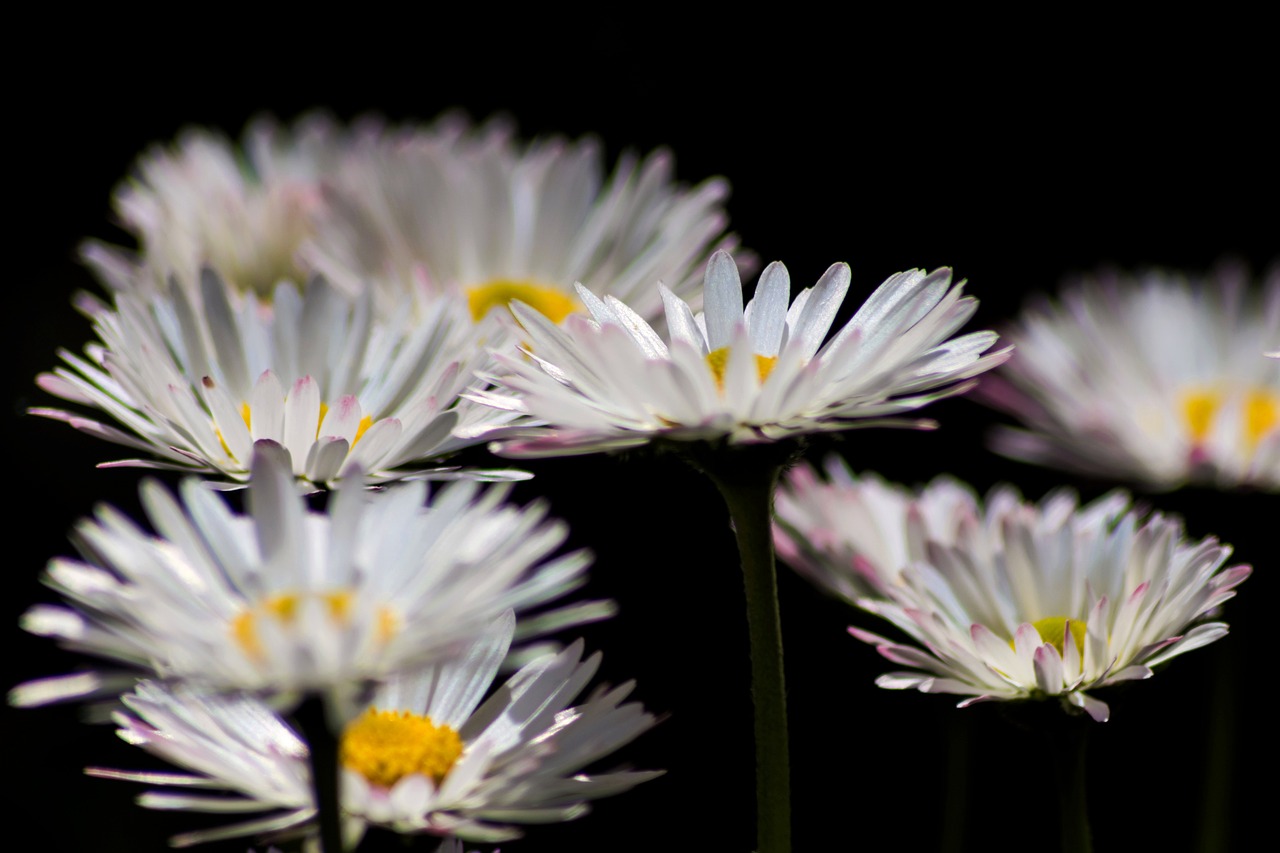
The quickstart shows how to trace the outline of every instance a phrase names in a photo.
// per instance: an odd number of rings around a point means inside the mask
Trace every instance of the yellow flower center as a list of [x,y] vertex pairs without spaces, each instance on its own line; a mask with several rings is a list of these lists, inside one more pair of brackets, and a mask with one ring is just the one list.
[[530,306],[558,324],[567,316],[578,309],[578,304],[571,295],[562,290],[525,281],[502,279],[497,279],[467,289],[468,306],[474,321],[479,323],[492,309],[508,306],[512,300],[518,300]]
[[[364,415],[358,423],[357,430],[351,442],[351,449],[359,442],[365,433],[375,423],[372,415]],[[246,402],[241,402],[240,413],[247,429],[252,429],[252,415],[251,406]],[[321,427],[330,408],[328,404],[321,402],[317,422],[316,437],[318,440]],[[229,456],[233,455],[220,430],[215,429],[224,451]]]
[[340,759],[344,766],[360,774],[371,783],[382,788],[390,788],[407,775],[420,774],[428,776],[438,785],[455,765],[463,750],[463,743],[457,732],[446,724],[437,725],[427,716],[419,716],[406,711],[382,711],[371,708],[346,727],[340,742]]
[[1044,642],[1052,644],[1061,656],[1065,653],[1065,640],[1068,621],[1070,625],[1070,632],[1077,650],[1083,654],[1085,641],[1086,626],[1085,621],[1058,616],[1042,618],[1032,623]]
[[[707,354],[706,359],[718,388],[723,391],[724,385],[724,378],[729,356],[730,347],[722,347]],[[762,384],[771,373],[777,362],[777,356],[765,356],[756,354],[755,359],[759,380]]]
[[289,626],[296,616],[300,601],[305,597],[311,597],[320,601],[326,606],[330,619],[340,626],[345,624],[349,616],[353,594],[349,589],[301,595],[294,593],[280,593],[262,599],[255,607],[243,611],[231,620],[231,632],[235,640],[249,657],[262,658],[264,653],[259,635],[258,626],[260,620],[269,619],[283,626]]
[[[1251,450],[1269,433],[1280,426],[1280,393],[1267,388],[1250,388],[1241,397],[1242,442]],[[1183,422],[1193,443],[1199,445],[1206,441],[1221,410],[1229,395],[1223,389],[1198,387],[1185,390],[1181,395]]]

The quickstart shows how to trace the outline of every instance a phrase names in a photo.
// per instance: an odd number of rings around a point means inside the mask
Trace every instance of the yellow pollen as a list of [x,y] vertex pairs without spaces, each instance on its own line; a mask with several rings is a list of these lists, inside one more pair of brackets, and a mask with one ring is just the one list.
[[478,322],[495,308],[508,306],[513,299],[521,301],[548,317],[554,323],[560,323],[564,318],[578,309],[578,304],[567,292],[526,281],[502,279],[495,280],[467,289],[468,304],[474,321]]
[[364,777],[372,784],[382,788],[390,788],[407,775],[420,774],[428,776],[438,785],[450,771],[462,753],[463,744],[457,732],[447,725],[436,725],[429,717],[416,715],[406,711],[384,711],[371,709],[348,725],[341,738],[340,758],[343,765]]
[[[351,442],[351,448],[360,441],[364,434],[374,424],[374,418],[370,415],[364,415],[359,422],[356,432]],[[321,402],[319,410],[316,431],[317,440],[325,418],[330,409],[329,404]],[[251,406],[245,401],[240,408],[240,414],[247,428],[251,429],[252,419]],[[215,431],[224,450],[228,456],[232,455],[230,449],[226,443],[220,430],[215,427]]]
[[319,409],[319,414],[317,422],[316,437],[318,440],[321,427],[329,410],[329,405],[321,401]]
[[367,430],[371,427],[374,422],[373,416],[368,415],[364,415],[359,422],[357,430],[350,447],[354,447],[361,439]]
[[251,408],[248,402],[242,402],[240,409],[240,413],[247,429],[251,429]]
[[[722,347],[707,354],[706,359],[718,388],[723,391],[724,385],[724,378],[729,356],[730,347]],[[771,373],[776,365],[777,357],[756,354],[755,358],[759,381],[763,383]]]
[[1070,632],[1077,650],[1083,654],[1085,642],[1086,625],[1083,621],[1075,619],[1069,620],[1065,617],[1055,616],[1041,619],[1032,623],[1043,641],[1053,645],[1060,655],[1065,654],[1065,638],[1068,620],[1070,623]]
[[1246,442],[1251,447],[1255,446],[1270,432],[1280,426],[1280,393],[1265,389],[1256,389],[1247,394],[1244,404],[1244,425]]
[[1216,391],[1198,390],[1183,392],[1182,399],[1183,417],[1192,441],[1197,444],[1202,443],[1207,437],[1216,413],[1222,402],[1222,395]]
[[245,610],[235,616],[230,623],[231,634],[236,643],[252,658],[262,658],[263,651],[257,625],[260,619],[269,618],[284,626],[290,625],[296,617],[300,604],[304,597],[311,597],[325,604],[331,620],[340,628],[348,621],[352,605],[353,593],[349,589],[300,595],[295,593],[282,593],[268,596],[260,600],[256,606]]
[[399,620],[393,611],[388,607],[380,607],[377,613],[377,637],[380,642],[385,643],[389,641],[396,633],[399,627]]

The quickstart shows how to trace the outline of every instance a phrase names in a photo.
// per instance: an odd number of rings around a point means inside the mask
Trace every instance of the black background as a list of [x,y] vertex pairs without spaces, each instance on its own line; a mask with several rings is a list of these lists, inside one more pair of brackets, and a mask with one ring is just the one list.
[[[1277,255],[1275,140],[1263,125],[1274,111],[1274,76],[1248,22],[1184,21],[1119,30],[1110,22],[1000,20],[975,38],[951,20],[846,26],[765,19],[707,28],[655,11],[645,18],[509,22],[509,29],[389,19],[316,33],[222,18],[158,35],[140,23],[78,22],[74,37],[57,21],[27,33],[40,59],[11,63],[8,318],[19,339],[7,376],[11,564],[7,611],[10,625],[31,602],[53,600],[36,578],[49,556],[70,553],[65,532],[100,499],[137,513],[137,471],[93,469],[115,449],[23,411],[50,402],[30,380],[56,363],[56,347],[78,350],[91,335],[67,300],[76,289],[96,287],[74,256],[81,238],[125,239],[110,222],[109,193],[143,147],[197,123],[235,134],[258,111],[291,118],[310,108],[428,120],[455,105],[479,120],[504,110],[526,135],[598,133],[610,153],[670,145],[682,180],[729,177],[733,227],[764,260],[784,260],[798,289],[839,259],[853,266],[852,306],[893,271],[950,264],[983,302],[973,328],[999,327],[1032,292],[1053,290],[1064,274],[1106,264],[1204,269],[1229,256],[1260,270]],[[615,597],[622,614],[587,631],[590,647],[604,649],[603,679],[638,679],[637,697],[668,718],[618,758],[668,775],[598,807],[579,823],[535,828],[506,851],[749,850],[754,832],[748,670],[741,588],[725,512],[712,487],[677,462],[587,458],[541,462],[518,498],[544,496],[573,529],[571,543],[597,552],[590,593]],[[843,632],[849,622],[882,629],[781,570],[792,720],[796,849],[1054,849],[1057,838],[1052,768],[1038,743],[988,706],[957,712],[948,698],[878,690],[871,680],[893,666]],[[1151,498],[1152,505],[1186,514],[1193,535],[1218,534],[1258,569],[1226,611],[1234,633],[1216,646],[1187,655],[1149,682],[1107,693],[1114,719],[1094,730],[1091,746],[1091,805],[1099,850],[1195,850],[1207,790],[1228,804],[1233,848],[1265,847],[1275,751],[1268,690],[1276,564],[1275,497],[1191,490]],[[47,849],[156,850],[169,834],[219,820],[145,812],[131,804],[134,786],[84,778],[82,766],[143,767],[147,757],[65,708],[4,712],[11,827],[33,831]],[[983,489],[1008,479],[1034,498],[1065,482],[1092,498],[1108,487],[1005,461],[985,452],[982,436],[996,416],[963,399],[931,407],[938,433],[859,432],[814,446],[811,459],[834,447],[862,467],[911,484],[948,471]],[[70,669],[78,661],[11,628],[6,684]],[[1224,778],[1206,781],[1211,728],[1230,757]],[[950,755],[968,743],[968,782],[946,793]],[[948,800],[965,828],[943,828]]]

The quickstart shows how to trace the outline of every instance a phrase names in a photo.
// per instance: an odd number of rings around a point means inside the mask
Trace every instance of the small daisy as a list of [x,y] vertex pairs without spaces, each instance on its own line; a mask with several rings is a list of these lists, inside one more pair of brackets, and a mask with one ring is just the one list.
[[673,159],[668,151],[658,151],[641,160],[625,153],[607,177],[598,140],[552,137],[525,145],[514,139],[509,123],[494,121],[476,129],[454,114],[430,126],[399,134],[353,165],[355,191],[333,198],[311,249],[316,264],[340,286],[379,283],[385,297],[395,304],[409,281],[419,293],[464,296],[476,320],[517,298],[556,321],[584,308],[573,289],[574,281],[594,281],[647,317],[659,315],[662,305],[651,284],[661,278],[682,295],[696,287],[696,268],[711,248],[737,243],[723,234],[728,220],[722,204],[729,190],[725,181],[715,178],[690,189],[673,181]]
[[557,326],[519,302],[511,306],[530,343],[523,358],[497,354],[505,375],[489,377],[497,388],[470,394],[473,400],[555,425],[526,438],[503,441],[497,451],[514,456],[563,455],[638,446],[659,437],[683,441],[725,439],[732,445],[769,442],[809,433],[875,425],[924,426],[892,417],[969,388],[967,380],[1007,359],[1007,349],[982,356],[997,340],[993,332],[978,332],[950,339],[974,312],[976,301],[951,284],[951,270],[900,273],[887,280],[827,344],[824,339],[850,283],[848,266],[833,264],[816,284],[791,301],[787,268],[776,262],[767,267],[745,312],[737,266],[726,252],[711,257],[705,273],[705,315],[695,316],[687,303],[660,284],[669,334],[665,341],[633,310],[614,297],[597,298],[580,286],[578,292],[591,313]]
[[[426,484],[417,482],[378,492],[353,486],[335,493],[327,513],[311,511],[294,485],[279,447],[259,442],[244,516],[233,513],[221,497],[193,477],[183,482],[178,500],[155,481],[143,482],[140,496],[156,534],[146,532],[107,505],[76,527],[74,541],[85,559],[53,559],[43,579],[72,605],[35,605],[21,619],[26,631],[59,639],[65,647],[118,661],[166,679],[225,689],[255,690],[288,700],[303,692],[357,693],[366,683],[453,652],[458,644],[469,642],[507,607],[526,611],[580,587],[590,556],[582,551],[552,558],[567,535],[566,524],[546,520],[542,504],[521,508],[504,504],[505,486],[484,491],[474,482],[462,481],[441,489],[425,507]],[[9,698],[18,705],[98,691],[98,679],[81,675],[20,685]],[[528,627],[541,632],[607,615],[606,605],[589,603],[546,614]]]
[[182,281],[195,282],[200,270],[209,265],[234,290],[269,296],[282,280],[302,285],[311,273],[300,253],[312,234],[347,163],[363,156],[377,134],[365,125],[348,133],[325,116],[312,114],[287,130],[266,117],[249,124],[241,147],[212,130],[188,129],[173,146],[155,146],[138,160],[134,176],[115,191],[114,206],[120,224],[138,239],[139,254],[91,241],[84,249],[87,260],[115,291],[164,282],[172,274]]
[[1243,276],[1231,269],[1197,283],[1158,270],[1136,278],[1108,275],[1064,290],[1058,302],[1045,301],[1028,309],[1010,333],[1018,355],[984,384],[978,398],[1023,420],[1026,429],[1005,428],[994,435],[994,448],[1005,456],[1109,479],[1133,480],[1155,489],[1172,489],[1193,481],[1223,488],[1250,486],[1270,491],[1280,490],[1280,369],[1259,356],[1280,338],[1280,267],[1269,273],[1259,293],[1248,293]]
[[[117,292],[114,309],[85,297],[81,302],[102,342],[86,347],[87,358],[60,351],[67,365],[37,378],[38,385],[55,396],[100,410],[119,427],[62,409],[36,408],[32,413],[65,421],[85,432],[147,454],[154,459],[128,459],[106,464],[214,473],[241,485],[247,480],[253,443],[268,439],[286,448],[294,474],[311,487],[328,486],[358,467],[376,483],[416,475],[439,466],[403,468],[439,459],[476,441],[454,437],[453,427],[494,423],[495,412],[458,398],[487,359],[459,305],[438,299],[420,319],[373,321],[369,294],[352,301],[334,291],[323,279],[316,279],[300,294],[290,282],[279,285],[269,303],[249,295],[236,308],[215,273],[205,270],[195,300],[181,285],[154,292]],[[477,477],[522,477],[515,472],[480,472]]]
[[962,484],[943,478],[917,493],[870,476],[858,478],[837,461],[831,462],[831,483],[823,483],[806,467],[795,470],[778,496],[778,552],[815,582],[892,623],[921,645],[906,645],[854,627],[849,632],[908,670],[880,676],[880,687],[968,695],[960,707],[987,700],[1057,699],[1104,722],[1109,707],[1090,692],[1120,682],[1151,677],[1155,666],[1226,636],[1228,625],[1211,619],[1251,571],[1245,564],[1222,569],[1232,550],[1213,539],[1188,541],[1180,520],[1155,513],[1145,519],[1124,493],[1113,493],[1081,508],[1070,491],[1053,492],[1037,505],[1023,501],[1011,487],[997,487],[983,504]]
[[[349,846],[355,844],[370,824],[403,833],[429,833],[477,841],[497,841],[521,836],[520,824],[573,820],[587,813],[589,800],[620,793],[659,775],[661,771],[582,771],[648,730],[656,720],[637,703],[624,702],[634,685],[594,689],[580,705],[570,705],[595,674],[601,655],[584,658],[582,641],[528,663],[485,701],[512,637],[514,620],[509,613],[454,661],[393,679],[379,689],[366,711],[347,725],[339,745],[341,800]],[[182,834],[171,841],[176,847],[217,839],[268,834],[287,838],[316,832],[307,745],[270,708],[251,696],[217,696],[145,682],[123,700],[129,712],[116,714],[120,737],[192,772],[188,774],[89,770],[94,775],[174,788],[144,793],[138,803],[150,809],[272,813],[246,823]],[[215,789],[213,796],[192,789]]]

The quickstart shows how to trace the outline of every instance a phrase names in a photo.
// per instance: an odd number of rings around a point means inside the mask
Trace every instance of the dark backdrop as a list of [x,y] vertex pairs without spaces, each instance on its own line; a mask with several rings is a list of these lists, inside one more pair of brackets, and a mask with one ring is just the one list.
[[[386,20],[313,34],[302,28],[259,32],[257,20],[212,20],[160,37],[142,28],[53,22],[31,35],[41,60],[11,65],[8,285],[18,345],[6,373],[11,470],[9,624],[32,602],[52,599],[35,578],[49,556],[68,553],[67,528],[102,499],[137,513],[136,470],[94,471],[113,448],[23,411],[49,402],[30,380],[89,339],[89,325],[68,306],[73,290],[96,287],[74,252],[83,236],[124,239],[109,221],[109,192],[144,146],[195,123],[235,133],[260,110],[288,118],[319,105],[346,119],[371,110],[393,119],[428,118],[457,105],[478,119],[508,111],[526,135],[598,133],[612,157],[624,148],[673,147],[681,180],[728,176],[734,229],[765,259],[786,262],[798,287],[810,284],[836,259],[853,265],[853,304],[893,271],[950,264],[983,302],[974,329],[1010,318],[1030,293],[1053,289],[1064,274],[1107,263],[1202,268],[1231,255],[1259,270],[1277,254],[1275,139],[1261,130],[1268,84],[1247,23],[1185,22],[1181,32],[1003,21],[1018,38],[960,38],[947,20],[835,29],[829,21],[748,21],[741,29],[700,28],[654,11],[646,20],[580,20],[565,28],[534,17],[503,32],[440,22]],[[595,457],[541,463],[518,497],[544,496],[573,529],[571,544],[596,550],[591,592],[617,598],[622,615],[586,633],[605,654],[604,679],[638,679],[637,697],[668,718],[619,759],[670,773],[569,825],[537,827],[503,850],[748,850],[753,836],[748,672],[741,587],[725,513],[712,487],[670,459],[648,464]],[[790,677],[796,849],[1054,849],[1056,835],[1052,769],[1035,742],[988,706],[957,712],[948,698],[878,690],[871,680],[893,666],[843,632],[849,622],[878,627],[782,570],[780,584]],[[1228,803],[1232,837],[1242,850],[1261,845],[1269,797],[1249,774],[1273,772],[1265,650],[1275,641],[1265,627],[1276,570],[1274,497],[1190,491],[1151,498],[1153,505],[1184,513],[1193,535],[1218,534],[1259,570],[1227,610],[1232,636],[1111,699],[1114,719],[1093,732],[1091,794],[1099,850],[1194,849],[1206,786]],[[148,813],[132,805],[133,786],[82,777],[83,765],[144,767],[146,758],[101,728],[80,725],[73,707],[5,712],[12,825],[37,831],[48,849],[152,850],[169,834],[210,822],[199,816]],[[1034,498],[1064,482],[1093,497],[1106,489],[988,455],[982,437],[995,416],[959,399],[929,409],[944,425],[936,434],[863,431],[818,446],[909,484],[949,471],[982,489],[1008,479]],[[11,628],[5,684],[67,670],[77,661]],[[1231,761],[1224,777],[1205,783],[1213,719]],[[1224,668],[1235,672],[1234,704],[1211,703],[1211,686]],[[947,791],[948,767],[967,742],[968,781]],[[961,836],[943,829],[946,804],[965,819]]]

